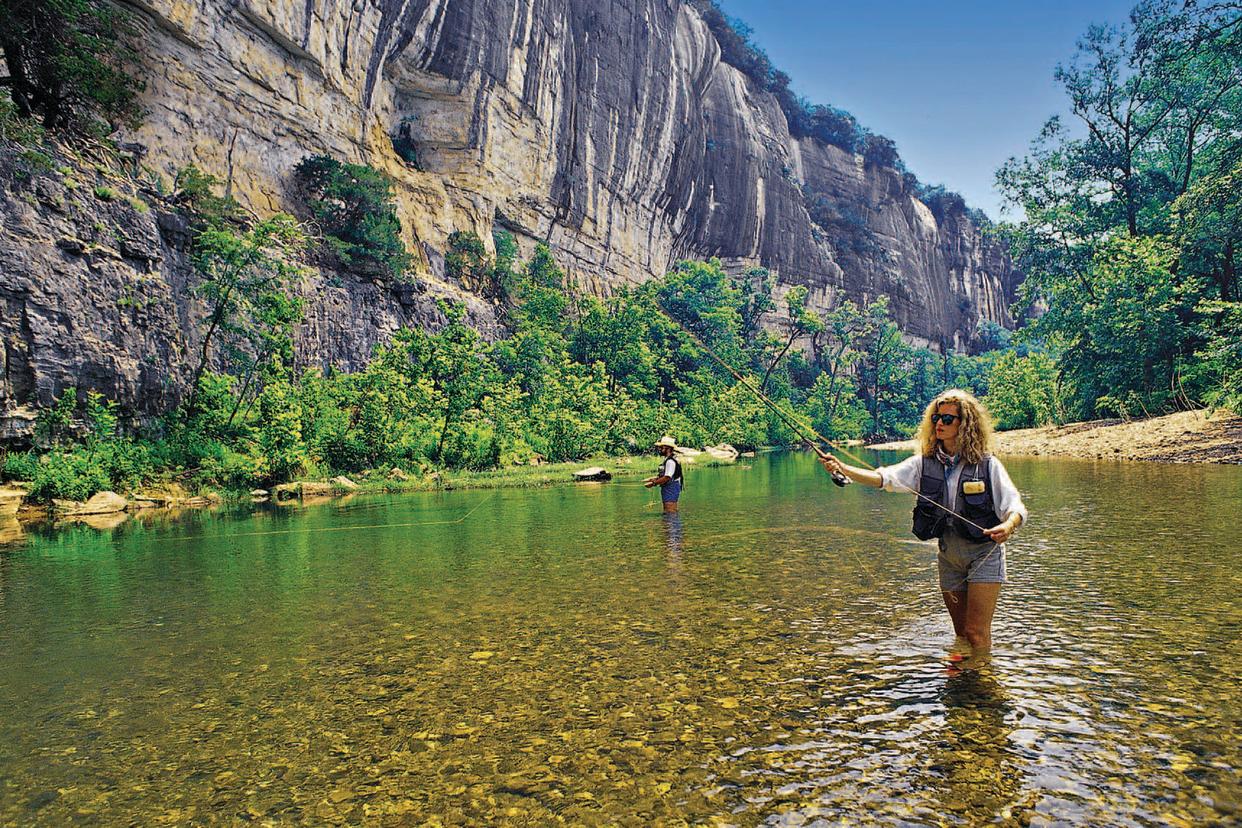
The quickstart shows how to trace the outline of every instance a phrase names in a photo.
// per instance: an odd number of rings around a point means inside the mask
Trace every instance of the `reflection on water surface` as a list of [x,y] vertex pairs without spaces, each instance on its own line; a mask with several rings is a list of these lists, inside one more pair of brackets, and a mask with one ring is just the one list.
[[935,586],[935,550],[908,537],[909,498],[832,485],[807,456],[761,456],[749,467],[691,470],[680,515],[661,515],[642,488],[618,486],[415,496],[242,516],[200,515],[175,523],[74,530],[26,539],[0,559],[0,824],[368,823],[382,825],[482,822],[801,824],[1227,824],[1238,819],[1241,552],[1231,525],[1242,495],[1242,469],[1012,460],[1008,464],[1033,513],[1015,542],[995,628],[996,660],[989,672],[948,677],[941,662],[953,638]]

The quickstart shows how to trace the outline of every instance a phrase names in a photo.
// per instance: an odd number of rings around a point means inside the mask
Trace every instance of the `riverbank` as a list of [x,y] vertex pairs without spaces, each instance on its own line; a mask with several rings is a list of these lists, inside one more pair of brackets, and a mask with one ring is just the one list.
[[[46,504],[27,501],[21,483],[0,483],[0,544],[19,541],[26,529],[42,524],[84,524],[100,529],[113,529],[132,516],[168,514],[242,504],[270,502],[290,506],[328,502],[351,496],[476,489],[529,488],[596,483],[598,477],[578,478],[574,474],[593,467],[604,470],[608,478],[636,482],[652,474],[659,459],[649,454],[592,458],[574,462],[511,467],[485,471],[433,471],[422,475],[396,468],[363,473],[351,478],[341,476],[326,480],[300,480],[266,490],[244,491],[217,490],[189,493],[177,484],[147,487],[123,496],[105,492],[84,503],[62,501]],[[695,451],[692,456],[679,454],[682,461],[699,468],[727,464],[734,461]]]
[[[1099,420],[996,433],[996,448],[999,455],[1028,456],[1061,456],[1094,459],[1114,459],[1174,463],[1209,463],[1242,464],[1242,418],[1225,412],[1217,412],[1209,417],[1205,411],[1190,411],[1135,421]],[[872,449],[913,451],[915,442],[909,440],[870,445]]]

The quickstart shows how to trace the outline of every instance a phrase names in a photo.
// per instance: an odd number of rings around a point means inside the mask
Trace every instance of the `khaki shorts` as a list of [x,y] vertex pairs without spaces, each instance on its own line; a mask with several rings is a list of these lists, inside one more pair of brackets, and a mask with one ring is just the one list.
[[965,592],[969,583],[1007,583],[1004,544],[1000,545],[987,541],[980,543],[969,542],[955,533],[949,532],[939,540],[938,564],[940,588],[945,592]]

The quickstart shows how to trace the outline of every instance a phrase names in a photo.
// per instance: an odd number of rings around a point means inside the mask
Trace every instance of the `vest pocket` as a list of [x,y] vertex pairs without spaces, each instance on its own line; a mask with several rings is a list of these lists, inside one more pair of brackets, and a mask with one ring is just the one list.
[[976,494],[963,494],[963,498],[966,504],[973,508],[980,509],[985,508],[989,499],[987,491]]

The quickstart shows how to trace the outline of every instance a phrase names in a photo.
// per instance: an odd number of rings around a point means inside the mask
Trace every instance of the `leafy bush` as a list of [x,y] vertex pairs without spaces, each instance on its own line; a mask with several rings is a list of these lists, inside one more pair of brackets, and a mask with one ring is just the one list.
[[324,234],[324,239],[333,256],[342,267],[383,275],[395,279],[401,279],[413,261],[401,238],[401,226],[396,214],[392,184],[384,174],[369,166],[344,163],[323,155],[306,158],[294,168],[295,178],[304,190],[308,209]]
[[76,388],[67,388],[56,401],[54,405],[41,411],[36,419],[35,428],[35,442],[55,447],[72,438],[72,426],[77,407],[78,397]]
[[83,501],[98,492],[109,488],[111,481],[103,464],[82,450],[78,449],[68,452],[53,451],[44,456],[32,476],[29,493],[30,499],[45,502],[55,499]]
[[[865,145],[867,133],[849,113],[831,106],[821,105],[812,105],[807,108],[804,118],[806,125],[804,135],[815,138],[851,153],[856,153],[862,150]],[[794,132],[799,138],[804,136]]]
[[221,183],[218,178],[202,171],[194,164],[179,169],[175,178],[173,200],[186,213],[197,230],[222,229],[227,225],[241,222],[242,217],[241,206],[230,196],[218,196],[214,193]]
[[984,400],[998,428],[1007,429],[1035,427],[1061,422],[1065,415],[1058,379],[1056,361],[1044,351],[1034,351],[1024,356],[1015,351],[1008,351],[1002,354],[992,370],[988,380],[989,390]]
[[900,164],[900,159],[895,144],[891,139],[875,134],[866,134],[863,143],[863,156],[867,165],[894,168]]
[[516,284],[515,267],[519,252],[517,243],[512,233],[497,225],[493,230],[493,244],[496,252],[492,278],[503,296],[511,298],[516,290]]
[[245,490],[268,483],[269,468],[265,458],[254,452],[241,452],[219,445],[219,451],[202,457],[196,479],[202,483]]
[[257,428],[258,442],[267,465],[266,476],[268,482],[283,482],[291,479],[301,471],[311,460],[302,437],[300,400],[292,384],[283,378],[268,383],[259,397],[259,422]]
[[6,462],[5,474],[24,474],[32,482],[31,498],[44,501],[56,498],[84,500],[103,489],[127,490],[147,482],[155,472],[157,463],[151,446],[121,436],[118,432],[117,405],[96,392],[88,392],[84,400],[82,421],[79,425],[79,437],[72,434],[78,396],[74,389],[68,389],[55,406],[43,413],[37,427],[53,449],[36,462],[33,454],[15,456],[12,469]]
[[5,479],[12,480],[30,481],[34,478],[39,462],[37,453],[31,452],[15,453],[7,454],[0,471]]
[[943,220],[950,215],[965,213],[967,209],[965,199],[959,194],[949,190],[943,185],[927,185],[919,184],[916,190],[916,197],[926,205],[938,219]]
[[29,147],[42,145],[46,139],[46,132],[40,123],[33,119],[21,116],[6,89],[0,92],[0,142],[11,142],[16,145]]
[[495,295],[499,290],[495,282],[493,266],[489,258],[483,242],[474,231],[454,231],[448,238],[449,250],[445,257],[445,268],[448,276],[459,281],[468,289],[484,295]]
[[130,73],[138,55],[126,45],[138,34],[129,13],[104,0],[0,0],[0,38],[6,69],[8,91],[16,114],[23,119],[39,118],[46,130],[104,136],[120,124],[136,125],[140,114],[136,95],[144,86]]

